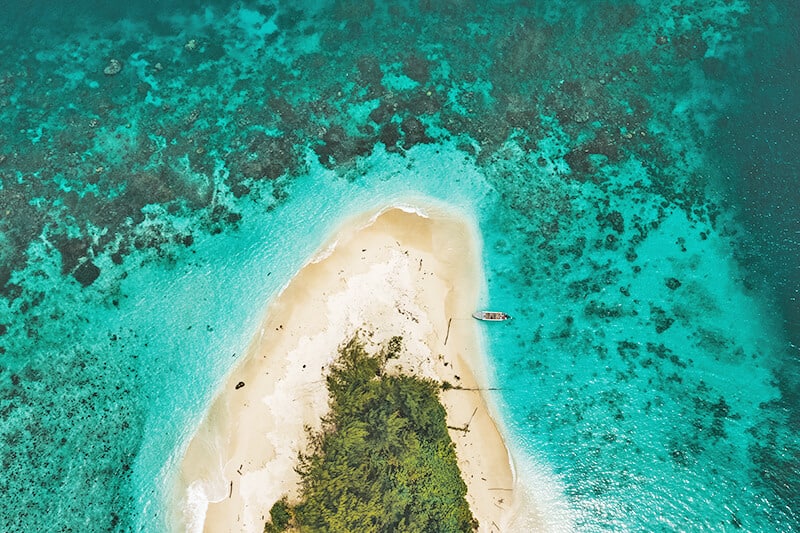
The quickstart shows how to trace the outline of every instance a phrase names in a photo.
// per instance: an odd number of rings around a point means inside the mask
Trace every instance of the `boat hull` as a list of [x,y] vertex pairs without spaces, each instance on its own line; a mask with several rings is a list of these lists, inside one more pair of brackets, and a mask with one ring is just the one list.
[[508,320],[512,318],[511,316],[503,312],[489,311],[478,311],[471,314],[474,318],[479,320],[496,322]]

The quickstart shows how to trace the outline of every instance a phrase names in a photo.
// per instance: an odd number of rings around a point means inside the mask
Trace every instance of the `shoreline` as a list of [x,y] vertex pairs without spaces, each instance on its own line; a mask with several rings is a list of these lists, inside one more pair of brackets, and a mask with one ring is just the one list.
[[394,335],[403,336],[404,354],[387,367],[455,385],[441,394],[462,477],[468,486],[467,500],[482,532],[504,531],[513,517],[518,499],[511,457],[479,388],[486,382],[477,324],[470,315],[477,305],[482,280],[479,239],[467,222],[451,213],[432,207],[429,213],[397,205],[348,221],[318,253],[302,268],[270,306],[241,363],[232,370],[193,437],[180,464],[173,509],[174,530],[201,531],[262,531],[272,504],[284,495],[296,500],[299,477],[293,470],[299,452],[307,447],[307,427],[317,431],[329,405],[324,376],[340,345],[361,330],[368,349],[377,350]]

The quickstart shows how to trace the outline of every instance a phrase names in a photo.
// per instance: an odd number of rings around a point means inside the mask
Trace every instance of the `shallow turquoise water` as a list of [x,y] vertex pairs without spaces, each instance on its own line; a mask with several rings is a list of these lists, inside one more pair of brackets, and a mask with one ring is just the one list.
[[[81,1],[63,9],[35,2],[11,16],[0,54],[0,287],[0,429],[2,530],[164,530],[167,517],[165,498],[182,448],[221,379],[242,352],[268,303],[347,215],[420,197],[453,204],[475,220],[483,237],[488,305],[510,312],[516,320],[485,329],[497,409],[526,465],[554,483],[538,488],[557,510],[567,507],[579,531],[786,531],[798,528],[800,469],[798,385],[798,225],[797,94],[797,9],[781,3],[708,1],[642,2],[561,1],[535,7],[522,2],[312,3],[293,9],[266,2],[173,4],[169,9],[133,2],[108,8]],[[104,74],[115,58],[120,72]]]

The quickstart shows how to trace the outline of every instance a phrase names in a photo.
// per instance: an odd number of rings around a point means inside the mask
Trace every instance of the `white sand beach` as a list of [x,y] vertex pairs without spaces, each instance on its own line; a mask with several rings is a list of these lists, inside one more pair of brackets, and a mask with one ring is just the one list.
[[190,443],[181,464],[175,498],[178,506],[175,529],[193,531],[262,531],[272,505],[283,495],[296,498],[299,478],[293,469],[300,451],[307,446],[307,427],[318,429],[329,404],[324,376],[340,345],[362,330],[368,345],[378,350],[394,335],[403,336],[404,355],[393,363],[405,371],[462,387],[442,392],[441,399],[446,408],[449,425],[467,431],[451,430],[461,471],[468,488],[468,500],[482,532],[505,531],[519,502],[510,456],[479,389],[486,382],[477,322],[470,316],[477,304],[482,280],[479,241],[472,227],[461,217],[426,206],[426,217],[394,207],[347,222],[316,260],[305,266],[267,309],[260,328],[240,365],[232,371]]

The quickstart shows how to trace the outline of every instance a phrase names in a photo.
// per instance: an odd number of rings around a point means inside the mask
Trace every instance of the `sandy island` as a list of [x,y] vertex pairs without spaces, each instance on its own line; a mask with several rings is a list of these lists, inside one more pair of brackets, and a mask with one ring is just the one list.
[[514,473],[506,447],[478,388],[485,381],[477,325],[470,315],[477,305],[482,279],[478,239],[464,219],[431,207],[425,217],[395,207],[348,222],[324,251],[297,274],[270,307],[242,362],[232,371],[188,447],[179,471],[174,522],[176,530],[221,532],[262,531],[271,507],[283,494],[296,498],[299,478],[293,469],[300,451],[306,448],[308,427],[318,429],[329,404],[324,376],[340,345],[359,331],[369,333],[367,345],[377,349],[395,335],[404,337],[404,356],[395,363],[401,370],[463,387],[442,392],[441,399],[446,409],[448,425],[466,430],[450,429],[462,475],[468,487],[467,500],[483,532],[506,531],[515,509]]

